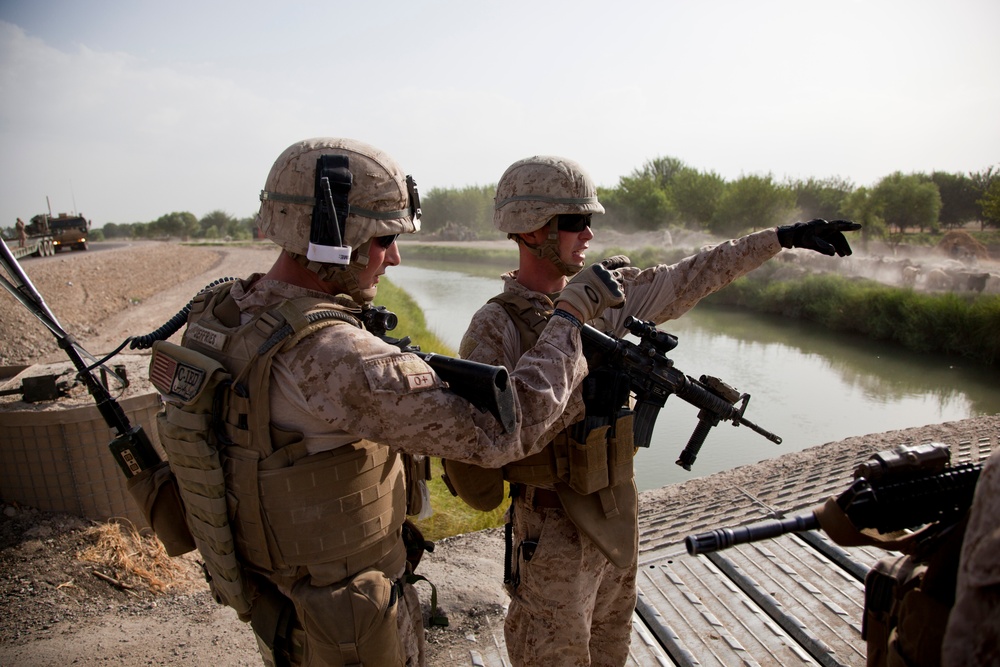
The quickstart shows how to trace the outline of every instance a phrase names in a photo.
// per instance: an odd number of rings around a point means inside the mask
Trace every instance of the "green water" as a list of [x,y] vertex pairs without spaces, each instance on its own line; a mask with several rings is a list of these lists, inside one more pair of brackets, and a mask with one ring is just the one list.
[[[711,431],[691,472],[685,471],[674,463],[697,422],[697,409],[672,396],[658,416],[650,448],[637,454],[636,475],[640,490],[655,488],[848,437],[1000,413],[1000,379],[995,371],[962,360],[922,355],[857,337],[831,334],[815,325],[733,309],[710,308],[701,304],[680,319],[660,326],[679,337],[679,346],[669,354],[678,369],[695,378],[705,374],[718,377],[751,396],[745,417],[784,439],[777,446],[745,427],[735,428],[725,421]],[[390,269],[387,277],[410,293],[424,310],[430,328],[456,350],[472,314],[503,287],[495,267],[468,267],[463,271],[407,265]]]

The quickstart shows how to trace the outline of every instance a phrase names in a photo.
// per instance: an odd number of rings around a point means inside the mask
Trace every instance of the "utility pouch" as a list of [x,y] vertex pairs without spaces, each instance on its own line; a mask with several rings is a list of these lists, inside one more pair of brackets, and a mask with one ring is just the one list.
[[917,565],[911,557],[905,555],[880,559],[868,573],[865,580],[865,608],[862,631],[862,637],[867,641],[867,667],[885,666],[889,664],[889,647],[891,639],[894,638],[898,612],[897,603],[905,592],[902,588],[912,589],[919,585],[920,577],[926,567]]
[[634,466],[635,448],[633,435],[634,413],[628,411],[621,414],[615,423],[615,435],[610,438],[608,445],[609,486],[613,487],[630,481],[634,476]]
[[587,434],[586,440],[583,444],[570,438],[569,445],[569,486],[578,493],[585,495],[592,493],[609,486],[608,456],[609,450],[607,437],[610,426],[605,425],[590,430]]
[[381,571],[367,570],[357,575],[341,586],[313,587],[307,577],[294,586],[291,592],[305,634],[304,667],[344,667],[363,666],[392,667],[405,665],[397,624],[398,604],[400,596],[400,586],[391,582]]
[[430,495],[427,482],[432,479],[430,458],[423,455],[403,453],[399,454],[402,458],[405,476],[407,494],[406,501],[406,515],[415,516],[417,520],[428,518],[432,513]]
[[126,488],[158,538],[163,544],[166,552],[170,557],[182,555],[195,549],[196,545],[185,520],[185,511],[175,479],[166,460],[126,480]]
[[503,470],[496,468],[485,468],[471,464],[445,459],[441,459],[444,472],[442,478],[452,495],[460,498],[472,508],[484,512],[493,510],[503,502],[504,494],[504,483]]
[[929,565],[917,562],[912,556],[898,556],[883,559],[877,562],[865,580],[865,610],[862,633],[867,643],[867,667],[922,667],[939,664],[939,657],[950,606],[924,590]]
[[220,363],[195,351],[163,341],[157,341],[153,346],[150,368],[150,381],[164,397],[165,408],[157,417],[159,435],[184,505],[187,525],[204,560],[213,594],[220,603],[233,607],[244,621],[248,619],[254,592],[245,578],[237,556],[228,513],[225,484],[222,467],[212,431],[213,409],[216,390],[231,377]]

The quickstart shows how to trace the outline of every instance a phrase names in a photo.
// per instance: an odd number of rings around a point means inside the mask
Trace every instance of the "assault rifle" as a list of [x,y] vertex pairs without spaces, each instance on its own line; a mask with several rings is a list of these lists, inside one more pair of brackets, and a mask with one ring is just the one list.
[[672,393],[699,409],[698,424],[675,464],[690,470],[710,430],[722,420],[731,421],[734,426],[744,425],[776,444],[781,444],[781,438],[744,418],[750,394],[742,394],[718,378],[704,375],[697,380],[676,369],[666,354],[678,344],[676,336],[657,330],[654,323],[628,317],[623,324],[634,335],[640,338],[639,344],[607,335],[588,325],[582,327],[583,348],[593,375],[606,375],[606,386],[611,386],[598,401],[585,393],[589,420],[593,406],[622,406],[630,391],[636,398],[633,437],[635,446],[649,447],[656,416]]
[[[108,446],[127,477],[131,477],[162,461],[140,425],[132,426],[127,416],[105,386],[93,376],[92,370],[100,366],[102,377],[107,377],[105,368],[98,362],[69,334],[64,330],[22,268],[5,242],[0,242],[0,260],[8,276],[0,275],[0,284],[35,316],[57,339],[59,346],[66,352],[77,371],[79,377],[93,397],[103,419],[118,434]],[[91,365],[86,364],[84,356],[95,362]],[[122,380],[113,370],[110,375]]]
[[[836,503],[857,530],[872,528],[884,534],[934,523],[948,524],[958,520],[971,505],[983,464],[968,463],[950,467],[950,452],[944,444],[935,443],[916,446],[903,446],[876,454],[856,469],[854,483],[837,497]],[[768,520],[745,526],[718,529],[686,537],[685,544],[688,554],[695,555],[716,551],[736,545],[772,538],[791,532],[799,532],[824,528],[822,507],[813,511],[784,518]]]

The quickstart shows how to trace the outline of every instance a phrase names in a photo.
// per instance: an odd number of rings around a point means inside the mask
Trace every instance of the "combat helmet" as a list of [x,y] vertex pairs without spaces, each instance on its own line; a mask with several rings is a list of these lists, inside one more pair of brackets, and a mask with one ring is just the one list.
[[288,147],[274,162],[261,193],[257,225],[263,234],[292,255],[295,259],[325,280],[336,279],[344,284],[351,296],[362,305],[374,297],[359,290],[353,276],[368,265],[370,243],[375,238],[415,232],[420,228],[420,206],[415,183],[388,154],[366,143],[350,139],[320,137],[297,142]]
[[606,211],[597,198],[596,186],[587,172],[577,162],[557,156],[534,156],[515,162],[505,171],[497,185],[494,210],[494,226],[519,242],[518,234],[529,233],[549,225],[550,231],[548,239],[538,248],[530,248],[536,255],[546,257],[560,268],[565,275],[572,275],[583,267],[567,266],[558,258],[558,236],[555,216],[563,214],[600,214]]

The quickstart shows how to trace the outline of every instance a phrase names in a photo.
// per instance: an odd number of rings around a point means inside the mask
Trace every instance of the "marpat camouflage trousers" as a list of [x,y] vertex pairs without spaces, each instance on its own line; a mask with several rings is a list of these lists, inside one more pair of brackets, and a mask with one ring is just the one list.
[[[505,623],[505,638],[508,654],[514,667],[561,666],[586,667],[621,667],[626,662],[631,636],[631,622],[636,600],[636,563],[625,569],[616,568],[593,543],[575,527],[562,509],[535,509],[531,506],[532,492],[514,499],[514,560],[511,573],[520,580],[518,585],[507,588],[512,597]],[[529,561],[524,559],[526,541],[538,543]]]

